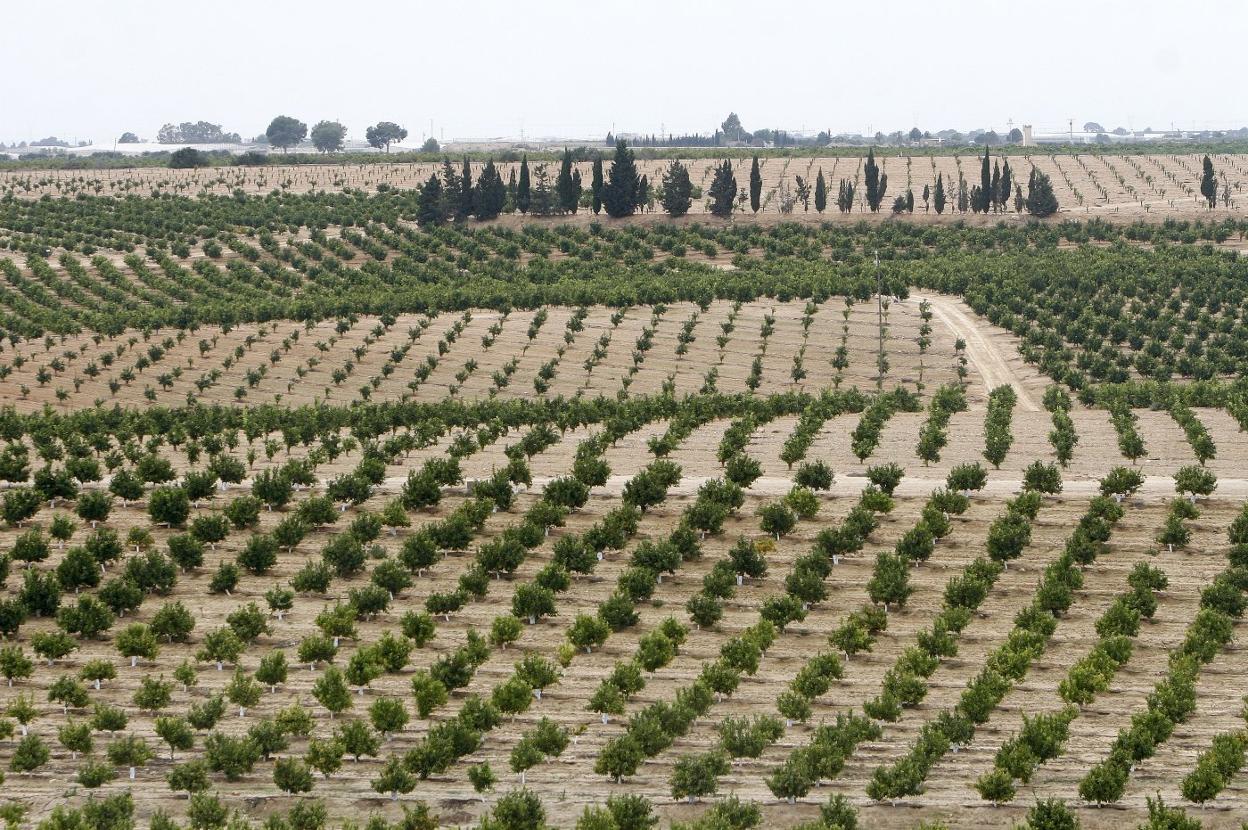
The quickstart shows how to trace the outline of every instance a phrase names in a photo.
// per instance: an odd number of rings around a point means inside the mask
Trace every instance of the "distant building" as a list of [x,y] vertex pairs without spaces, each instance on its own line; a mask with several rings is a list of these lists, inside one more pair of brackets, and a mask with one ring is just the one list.
[[1106,133],[1082,131],[1036,132],[1032,125],[1023,125],[1022,129],[1023,135],[1022,146],[1063,145],[1102,145],[1128,143],[1137,143],[1162,140],[1183,140],[1189,136],[1180,133],[1167,133],[1146,131],[1133,133],[1127,131]]

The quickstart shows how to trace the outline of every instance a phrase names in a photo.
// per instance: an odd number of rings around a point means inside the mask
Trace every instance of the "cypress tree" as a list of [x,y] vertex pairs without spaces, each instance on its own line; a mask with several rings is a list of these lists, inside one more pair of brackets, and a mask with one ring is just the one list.
[[536,216],[550,216],[559,211],[558,193],[552,183],[545,164],[536,164],[533,170],[533,183],[530,189],[530,195],[528,208],[531,215]]
[[929,211],[929,203],[931,195],[930,185],[925,184],[922,193],[922,197],[925,207],[925,213]]
[[516,204],[517,208],[522,214],[526,214],[529,209],[531,200],[530,179],[530,174],[526,155],[522,159],[517,188],[516,193]]
[[636,209],[639,180],[633,153],[629,150],[626,142],[622,139],[617,141],[615,154],[607,180],[602,190],[603,203],[609,216],[616,218],[633,215]]
[[638,210],[644,212],[649,200],[649,196],[650,184],[647,176],[642,175],[638,181],[636,196],[636,206]]
[[677,160],[673,160],[668,168],[664,173],[662,180],[663,193],[662,204],[664,210],[672,217],[684,216],[688,211],[692,203],[692,185],[687,168]]
[[602,207],[602,193],[604,185],[602,161],[600,157],[596,157],[593,162],[591,183],[592,209],[594,214],[599,214]]
[[873,148],[870,148],[865,167],[866,196],[869,207],[872,212],[878,212],[881,203],[887,191],[887,174],[881,176],[878,165],[875,161]]
[[943,174],[938,173],[938,177],[933,194],[933,205],[938,215],[942,214],[945,207],[946,199],[945,189],[943,183]]
[[995,214],[1001,202],[1000,193],[1000,168],[998,162],[994,162],[989,195],[985,200],[985,203],[991,203],[992,209]]
[[912,189],[907,189],[905,196],[906,211],[912,214],[914,210],[914,195]]
[[444,158],[442,173],[442,211],[443,219],[458,219],[463,197],[462,191],[463,183],[460,174],[448,158]]
[[1026,201],[1026,209],[1031,215],[1039,217],[1046,217],[1054,214],[1058,209],[1058,203],[1054,193],[1050,179],[1047,175],[1033,168],[1029,180],[1028,193]]
[[501,178],[491,158],[483,170],[474,190],[474,212],[478,220],[484,221],[496,218],[503,210],[506,198],[506,190]]
[[1003,158],[1000,185],[998,191],[998,203],[1003,210],[1007,208],[1012,193],[1014,189],[1012,178],[1012,172],[1008,160]]
[[760,208],[762,185],[761,171],[758,157],[756,154],[753,158],[749,184],[751,208],[754,213],[758,212]]
[[506,190],[506,205],[505,209],[509,211],[514,211],[516,202],[517,189],[516,172],[514,168],[510,171],[508,184]]
[[822,169],[820,168],[817,176],[814,193],[814,204],[817,212],[822,213],[826,209],[827,203],[827,189],[824,175]]
[[733,209],[738,189],[730,160],[724,160],[722,164],[717,167],[712,184],[708,192],[710,199],[710,212],[714,215],[721,218],[729,216]]
[[556,190],[560,211],[567,213],[576,213],[581,193],[579,173],[574,173],[572,151],[565,149],[556,183]]
[[991,198],[992,188],[989,149],[986,144],[981,167],[981,179],[979,197],[972,206],[973,210],[981,212],[987,212]]
[[855,188],[855,184],[847,179],[841,179],[838,192],[837,207],[843,213],[847,213],[852,212],[854,202]]
[[1213,209],[1216,205],[1218,188],[1216,176],[1211,159],[1208,155],[1205,155],[1202,162],[1202,173],[1200,183],[1200,191],[1202,195],[1207,201],[1209,209]]
[[430,227],[440,224],[444,219],[442,193],[442,184],[436,173],[431,175],[421,190],[418,199],[417,220],[419,225],[423,227]]
[[465,221],[473,212],[474,192],[472,182],[472,174],[469,160],[466,155],[463,160],[462,171],[460,178],[460,199],[456,211],[456,219]]

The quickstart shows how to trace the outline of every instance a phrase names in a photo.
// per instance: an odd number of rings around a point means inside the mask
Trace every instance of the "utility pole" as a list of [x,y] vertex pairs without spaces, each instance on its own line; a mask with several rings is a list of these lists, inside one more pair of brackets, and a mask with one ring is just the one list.
[[874,252],[874,264],[877,281],[877,316],[879,341],[877,361],[877,391],[882,391],[884,358],[884,335],[882,289],[882,277],[880,271],[880,263],[877,248]]

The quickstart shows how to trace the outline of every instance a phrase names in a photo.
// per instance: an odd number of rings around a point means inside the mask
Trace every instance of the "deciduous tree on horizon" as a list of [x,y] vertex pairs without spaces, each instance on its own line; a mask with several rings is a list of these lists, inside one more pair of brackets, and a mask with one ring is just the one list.
[[365,134],[366,141],[375,148],[385,150],[388,154],[391,144],[403,141],[407,137],[408,131],[396,123],[384,121],[371,126],[366,129]]
[[320,152],[326,153],[341,151],[344,147],[347,128],[339,122],[322,120],[312,127],[310,135],[314,147]]
[[307,136],[308,129],[305,123],[295,118],[283,115],[279,115],[272,120],[265,133],[266,139],[270,145],[281,149],[285,152],[301,143]]

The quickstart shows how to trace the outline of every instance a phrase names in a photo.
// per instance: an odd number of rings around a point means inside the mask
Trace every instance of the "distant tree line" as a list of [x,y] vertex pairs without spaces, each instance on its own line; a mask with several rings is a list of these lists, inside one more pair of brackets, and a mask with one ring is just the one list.
[[[463,221],[472,216],[483,221],[494,219],[506,211],[543,216],[574,214],[586,201],[581,174],[573,166],[572,151],[565,151],[557,173],[553,178],[546,164],[537,164],[531,171],[527,157],[522,158],[518,178],[514,170],[505,184],[493,160],[488,160],[474,183],[470,160],[466,156],[458,167],[448,159],[444,159],[441,171],[432,174],[421,187],[418,196],[417,220],[421,226],[434,226],[449,221]],[[593,200],[596,213],[601,204],[595,195]]]
[[[710,135],[696,134],[670,135],[656,136],[652,134],[635,136],[632,140],[633,146],[649,148],[664,147],[715,147],[722,146],[722,134],[717,131]],[[607,146],[615,146],[615,136],[608,134]]]
[[[671,160],[656,185],[639,172],[633,151],[623,139],[617,141],[609,168],[605,169],[601,157],[594,158],[589,188],[584,187],[573,150],[565,149],[555,175],[545,162],[531,166],[526,155],[505,184],[492,159],[488,160],[477,181],[473,182],[471,160],[465,156],[459,166],[444,158],[441,170],[430,175],[418,194],[418,222],[425,227],[474,217],[486,221],[511,212],[537,216],[571,215],[583,207],[618,219],[658,207],[674,219],[686,215],[703,194],[692,182],[687,165],[679,159]],[[934,187],[924,186],[921,197],[926,211],[933,207],[941,215],[950,204],[952,212],[1006,212],[1013,201],[1014,211],[1044,218],[1057,212],[1058,205],[1049,176],[1032,168],[1025,197],[1008,163],[994,162],[986,148],[981,165],[981,184],[968,186],[962,177],[947,187],[943,174],[938,174]],[[706,196],[706,211],[722,219],[747,209],[756,214],[763,206],[761,165],[756,155],[752,161],[747,189],[739,188],[731,159],[716,164]],[[829,185],[821,167],[814,182],[796,175],[793,190],[783,181],[777,186],[778,210],[786,215],[800,205],[804,211],[825,212],[829,202]],[[862,169],[866,208],[878,213],[888,192],[888,176],[880,167],[871,148]],[[857,178],[839,181],[835,207],[842,213],[853,212],[859,192]],[[915,195],[909,188],[892,203],[893,214],[914,213]]]
[[197,122],[183,122],[177,125],[166,123],[159,130],[157,134],[157,142],[163,144],[237,144],[243,142],[238,133],[230,133],[224,132],[219,124],[214,124],[204,121]]

